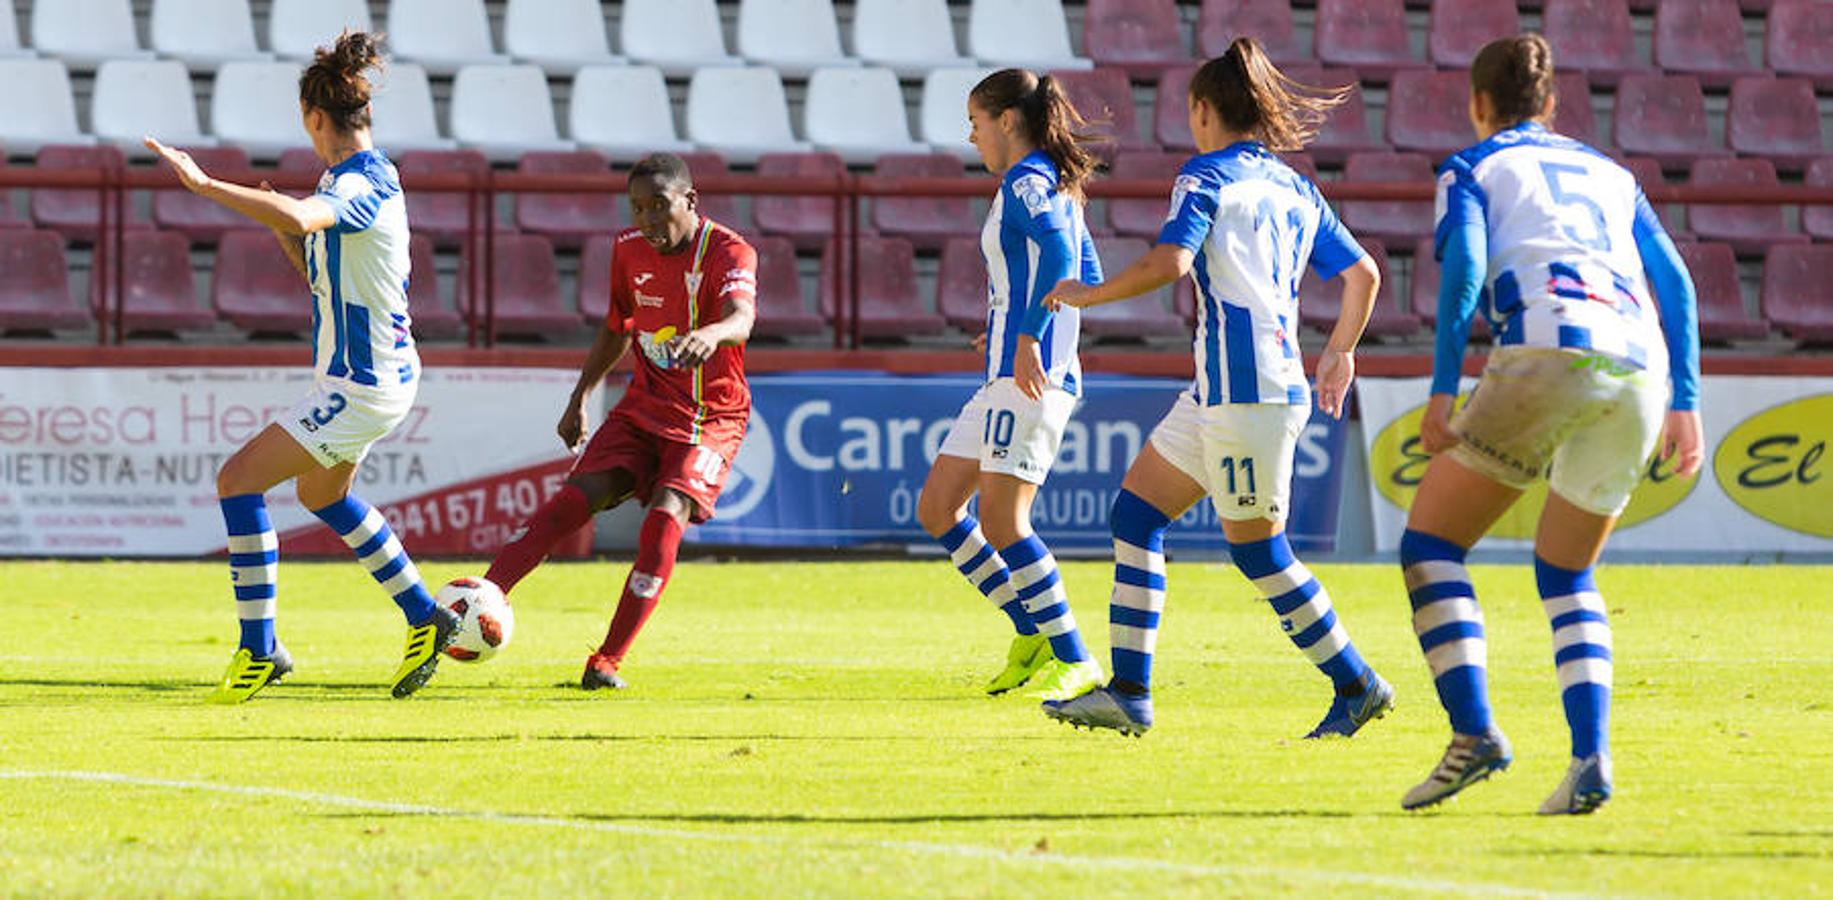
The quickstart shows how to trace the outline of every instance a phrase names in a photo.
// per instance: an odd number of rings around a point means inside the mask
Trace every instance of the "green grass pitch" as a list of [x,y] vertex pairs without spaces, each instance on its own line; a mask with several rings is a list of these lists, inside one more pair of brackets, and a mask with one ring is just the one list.
[[[232,605],[222,564],[14,563],[0,565],[0,895],[735,895],[1106,896],[1723,895],[1795,897],[1833,890],[1833,568],[1605,566],[1600,578],[1616,629],[1615,799],[1595,817],[1551,820],[1531,814],[1565,770],[1567,744],[1544,622],[1525,566],[1475,568],[1487,617],[1494,704],[1517,753],[1513,768],[1434,812],[1404,814],[1397,800],[1437,760],[1447,734],[1392,566],[1317,566],[1354,640],[1399,691],[1399,709],[1352,740],[1298,741],[1325,709],[1328,690],[1232,568],[1175,562],[1156,669],[1158,726],[1142,740],[1072,730],[1042,717],[1033,701],[978,694],[1005,649],[1006,624],[941,560],[891,563],[684,563],[625,670],[634,690],[587,695],[570,688],[609,616],[626,563],[548,564],[520,588],[515,644],[487,665],[446,664],[421,696],[393,702],[385,689],[404,632],[398,614],[354,564],[282,562],[280,631],[299,663],[295,677],[235,709],[200,702],[235,646]],[[1108,565],[1071,562],[1064,574],[1089,641],[1105,664]],[[437,562],[422,568],[433,583],[480,567]]]

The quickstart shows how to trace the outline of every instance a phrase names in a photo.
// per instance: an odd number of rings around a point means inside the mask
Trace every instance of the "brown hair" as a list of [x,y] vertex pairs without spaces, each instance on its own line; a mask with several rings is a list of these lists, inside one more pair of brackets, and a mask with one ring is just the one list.
[[982,80],[970,91],[970,97],[984,112],[996,117],[1012,107],[1019,110],[1023,134],[1030,142],[1050,156],[1059,171],[1059,190],[1079,198],[1083,187],[1098,163],[1085,146],[1101,138],[1086,130],[1087,122],[1074,107],[1058,82],[1050,75],[1039,76],[1025,69],[1009,68],[995,72]]
[[1489,95],[1493,103],[1497,124],[1507,127],[1541,117],[1554,90],[1554,71],[1551,47],[1540,34],[1525,33],[1516,36],[1495,40],[1481,48],[1471,64],[1471,90]]
[[300,100],[310,107],[324,111],[340,131],[349,132],[371,125],[370,99],[371,86],[364,72],[382,67],[381,35],[345,29],[331,47],[317,47],[313,62],[299,78]]
[[1345,101],[1352,87],[1325,88],[1303,85],[1288,78],[1275,67],[1253,37],[1236,38],[1222,56],[1207,61],[1191,78],[1189,93],[1192,100],[1210,105],[1230,130],[1255,136],[1271,150],[1284,152],[1302,149],[1316,134],[1328,111]]

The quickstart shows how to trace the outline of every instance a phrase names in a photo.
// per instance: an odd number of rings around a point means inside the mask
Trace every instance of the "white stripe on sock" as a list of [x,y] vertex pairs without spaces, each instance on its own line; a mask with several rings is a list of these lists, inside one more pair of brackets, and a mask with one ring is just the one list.
[[1116,563],[1162,576],[1166,572],[1164,555],[1132,544],[1118,537],[1114,541]]
[[388,539],[379,547],[368,555],[359,559],[359,563],[372,575],[404,553],[402,545],[396,536],[391,533]]
[[1579,644],[1591,644],[1601,646],[1607,649],[1612,647],[1611,630],[1607,624],[1593,621],[1582,621],[1559,628],[1553,632],[1553,643],[1555,651]]
[[277,564],[266,564],[255,566],[232,566],[232,584],[237,587],[248,587],[266,585],[271,585],[277,583]]
[[408,562],[399,572],[383,584],[383,590],[391,597],[395,596],[411,587],[421,580],[413,563]]
[[1430,669],[1435,677],[1460,666],[1470,665],[1486,668],[1487,660],[1486,642],[1480,638],[1462,638],[1441,644],[1426,652],[1426,656]]
[[257,534],[228,536],[227,548],[229,553],[236,554],[262,553],[278,550],[277,534],[270,529]]
[[1251,580],[1264,598],[1271,598],[1290,593],[1311,580],[1312,576],[1302,563],[1296,561],[1281,571]]
[[1589,682],[1598,684],[1607,688],[1611,686],[1613,677],[1613,666],[1611,661],[1593,657],[1584,657],[1568,661],[1558,666],[1558,677],[1562,691],[1575,685]]
[[1582,592],[1574,594],[1543,599],[1543,608],[1550,619],[1582,610],[1603,614],[1606,610],[1601,595],[1595,592]]
[[1113,590],[1111,601],[1114,605],[1126,608],[1150,612],[1162,611],[1165,601],[1165,591],[1118,583]]
[[1053,556],[1047,555],[1022,568],[1011,571],[1011,582],[1019,589],[1044,579],[1052,572],[1056,570],[1057,566]]
[[368,512],[352,531],[341,536],[344,541],[350,548],[355,549],[366,543],[382,530],[386,525],[385,519],[378,510],[371,508]]
[[1332,606],[1327,593],[1320,587],[1319,591],[1302,605],[1281,618],[1290,623],[1290,632],[1295,635],[1310,627],[1331,611]]
[[1349,643],[1349,638],[1339,622],[1333,626],[1325,635],[1312,645],[1302,650],[1307,659],[1315,665],[1320,665],[1338,655]]
[[1425,560],[1413,564],[1405,568],[1404,575],[1407,588],[1410,592],[1424,585],[1445,582],[1470,583],[1468,570],[1462,563],[1445,560]]
[[1422,635],[1436,628],[1456,622],[1473,622],[1480,625],[1484,622],[1482,611],[1473,597],[1452,597],[1435,601],[1417,609],[1413,614],[1413,622],[1416,635]]
[[1003,561],[994,553],[977,568],[966,576],[976,587],[1003,567]]
[[1150,655],[1155,651],[1157,629],[1149,629],[1117,623],[1110,623],[1110,640],[1114,648],[1131,650]]
[[958,569],[970,561],[979,554],[982,548],[986,547],[987,543],[980,529],[976,527],[956,549],[951,552],[951,558],[953,563]]
[[277,605],[276,598],[265,598],[261,599],[236,600],[238,618],[245,621],[250,620],[273,619],[276,614]]

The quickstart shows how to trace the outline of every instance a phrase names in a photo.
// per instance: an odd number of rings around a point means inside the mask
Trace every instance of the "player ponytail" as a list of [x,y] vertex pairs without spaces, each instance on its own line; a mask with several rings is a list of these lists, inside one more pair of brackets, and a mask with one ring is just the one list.
[[1060,191],[1081,199],[1084,185],[1095,169],[1097,161],[1086,145],[1101,138],[1087,130],[1088,123],[1075,108],[1057,80],[1047,74],[1040,77],[1025,69],[1009,68],[993,73],[978,83],[970,94],[971,99],[990,116],[997,117],[1009,108],[1019,110],[1023,136],[1052,159],[1058,170]]
[[1471,67],[1472,92],[1487,94],[1493,103],[1496,125],[1504,128],[1544,117],[1548,112],[1548,104],[1554,92],[1554,72],[1552,52],[1548,42],[1539,34],[1526,33],[1489,42],[1476,54]]
[[306,106],[325,112],[338,130],[347,133],[371,126],[371,86],[364,72],[382,68],[381,35],[358,31],[344,30],[332,46],[317,48],[313,62],[300,77],[300,99]]
[[1191,100],[1209,105],[1230,131],[1253,136],[1273,151],[1286,152],[1300,150],[1314,138],[1328,111],[1346,100],[1351,87],[1326,88],[1304,85],[1292,80],[1278,70],[1253,38],[1244,37],[1236,39],[1222,56],[1207,61],[1193,76],[1189,90]]

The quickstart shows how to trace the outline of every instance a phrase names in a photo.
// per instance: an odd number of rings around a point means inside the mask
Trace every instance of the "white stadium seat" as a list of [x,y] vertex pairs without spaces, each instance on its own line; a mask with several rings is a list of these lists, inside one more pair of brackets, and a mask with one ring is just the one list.
[[211,100],[212,131],[219,140],[239,146],[258,161],[274,160],[288,148],[310,146],[310,140],[303,129],[299,104],[299,79],[302,69],[296,62],[226,62],[217,70]]
[[344,29],[369,32],[375,30],[366,0],[273,0],[268,17],[268,45],[273,52],[283,57],[311,61],[318,46],[330,46]]
[[968,50],[981,64],[996,67],[1021,67],[1035,70],[1060,69],[1088,69],[1094,67],[1092,61],[1075,55],[1070,45],[1067,20],[1061,0],[974,0],[969,13]]
[[620,29],[620,48],[625,56],[636,62],[656,66],[671,78],[689,77],[699,68],[715,66],[742,66],[745,61],[727,53],[718,9],[715,0],[627,0],[623,5]]
[[90,71],[108,59],[150,59],[154,53],[139,47],[130,0],[40,0],[32,4],[30,27],[33,45],[40,53],[62,59],[74,70]]
[[968,141],[969,127],[966,103],[972,88],[995,70],[988,68],[953,68],[933,70],[925,77],[919,118],[921,139],[937,151],[952,153],[969,162],[978,162],[978,152]]
[[479,150],[494,162],[510,162],[531,151],[572,150],[574,143],[558,137],[551,93],[543,70],[534,65],[482,65],[461,67],[454,80],[450,108],[451,134],[464,147]]
[[31,57],[37,55],[33,49],[22,47],[19,38],[14,0],[0,0],[0,59],[8,58]]
[[163,56],[179,59],[196,71],[209,72],[229,61],[264,61],[272,59],[272,54],[258,50],[249,0],[154,0],[151,15],[151,48]]
[[859,65],[858,60],[847,57],[842,50],[835,11],[831,0],[741,0],[738,15],[737,45],[739,54],[747,60],[776,68],[784,76],[798,79],[808,77],[815,69]]
[[413,63],[391,62],[379,73],[371,73],[372,136],[376,145],[391,153],[419,150],[457,150],[457,142],[440,134],[437,123],[434,102],[428,77],[423,67]]
[[771,68],[706,68],[695,72],[689,84],[686,115],[687,137],[706,148],[719,152],[731,162],[748,165],[754,163],[761,154],[771,152],[808,152],[812,145],[794,138],[784,89],[780,75]]
[[386,34],[388,48],[394,56],[420,64],[434,75],[452,74],[464,66],[506,64],[510,58],[495,52],[488,18],[483,0],[392,0],[389,6]]
[[569,104],[569,136],[580,145],[605,153],[614,162],[630,162],[650,152],[687,152],[695,145],[678,138],[672,107],[661,70],[648,66],[595,66],[580,69],[573,82]]
[[890,67],[902,78],[921,78],[931,69],[970,66],[973,61],[959,54],[951,15],[946,0],[856,0],[853,22],[853,52],[867,64]]
[[67,69],[61,61],[50,59],[0,59],[0,84],[7,84],[7,90],[0,93],[0,141],[10,153],[32,154],[45,144],[91,144],[94,139],[78,130],[75,104]]
[[518,61],[538,64],[551,75],[571,75],[584,66],[621,64],[624,60],[610,52],[604,12],[598,0],[509,0],[504,17],[504,49]]
[[818,149],[838,153],[849,165],[871,164],[878,156],[886,154],[927,152],[927,147],[912,140],[901,89],[895,72],[882,68],[825,68],[814,71],[809,81],[804,109],[805,135]]
[[91,107],[92,131],[99,140],[117,145],[132,158],[148,158],[152,153],[143,146],[143,137],[152,136],[171,146],[215,146],[215,139],[202,134],[197,117],[197,107],[187,69],[182,63],[170,60],[110,60],[101,64],[96,73]]

